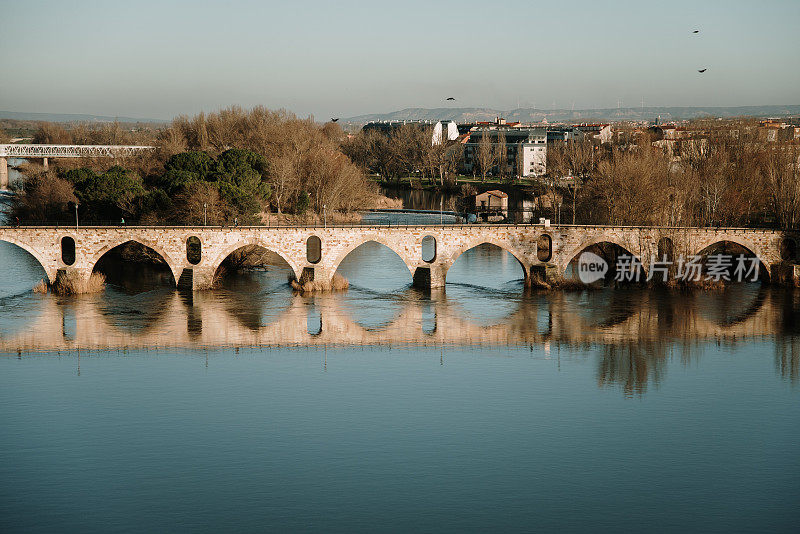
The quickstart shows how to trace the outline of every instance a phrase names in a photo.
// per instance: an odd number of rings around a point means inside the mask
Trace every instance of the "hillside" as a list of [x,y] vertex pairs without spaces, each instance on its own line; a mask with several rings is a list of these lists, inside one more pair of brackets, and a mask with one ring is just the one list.
[[159,119],[120,117],[102,116],[83,114],[69,114],[45,113],[0,111],[0,119],[8,119],[24,121],[70,122],[112,122],[117,121],[123,123],[164,123],[169,121]]
[[642,107],[583,109],[578,110],[560,109],[546,110],[531,108],[523,108],[511,110],[500,110],[488,108],[409,108],[388,113],[365,114],[342,119],[343,123],[362,124],[372,121],[385,120],[453,120],[464,123],[469,122],[491,120],[500,115],[510,121],[531,122],[540,122],[545,119],[549,122],[583,122],[596,121],[607,122],[652,120],[659,116],[665,121],[711,117],[729,118],[746,116],[753,117],[783,117],[800,115],[800,105],[775,105],[771,106],[712,107]]

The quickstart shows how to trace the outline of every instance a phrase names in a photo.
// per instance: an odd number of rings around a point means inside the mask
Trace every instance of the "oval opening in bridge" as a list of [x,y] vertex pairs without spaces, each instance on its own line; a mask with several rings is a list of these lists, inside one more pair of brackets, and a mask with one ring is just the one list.
[[431,263],[436,259],[437,246],[436,239],[432,236],[428,235],[428,236],[423,237],[421,244],[421,252],[422,260],[427,263]]
[[432,335],[436,332],[437,326],[437,319],[436,310],[433,303],[430,300],[421,302],[422,308],[422,313],[421,320],[422,332],[427,335]]
[[308,263],[317,264],[321,259],[321,239],[315,235],[311,235],[307,240],[307,249],[306,253]]
[[664,261],[673,262],[675,258],[674,257],[674,245],[672,239],[668,237],[663,237],[658,240],[657,246],[657,261]]
[[322,317],[321,310],[316,306],[312,305],[308,310],[307,315],[307,332],[309,335],[316,336],[321,334],[322,330]]
[[61,238],[61,257],[62,261],[65,265],[69,266],[73,265],[76,259],[76,246],[75,242],[73,238],[69,236],[66,236]]
[[552,239],[550,235],[546,234],[541,234],[537,240],[537,259],[542,262],[548,262],[552,257]]
[[782,240],[780,246],[780,256],[782,260],[787,261],[792,261],[798,259],[798,248],[797,243],[794,239],[787,237]]
[[190,264],[195,265],[201,262],[202,256],[202,246],[201,242],[199,238],[195,236],[192,236],[187,239],[186,248],[186,254],[187,260]]

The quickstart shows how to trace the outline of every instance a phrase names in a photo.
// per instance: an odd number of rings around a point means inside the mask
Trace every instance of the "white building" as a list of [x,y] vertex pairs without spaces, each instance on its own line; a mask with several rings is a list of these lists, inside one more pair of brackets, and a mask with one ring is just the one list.
[[494,126],[480,126],[472,129],[465,143],[464,167],[467,172],[472,172],[476,162],[480,143],[483,136],[487,136],[495,151],[500,140],[504,138],[506,149],[506,169],[499,169],[500,162],[496,162],[492,172],[521,177],[540,176],[546,174],[547,134],[545,127],[525,127],[498,125]]
[[456,140],[459,136],[457,124],[453,121],[439,121],[434,125],[432,137],[432,145],[440,145],[445,137],[449,141]]

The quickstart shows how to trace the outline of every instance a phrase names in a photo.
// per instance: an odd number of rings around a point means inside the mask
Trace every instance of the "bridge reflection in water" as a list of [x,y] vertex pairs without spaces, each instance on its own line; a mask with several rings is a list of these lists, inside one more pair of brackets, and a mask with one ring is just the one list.
[[555,355],[561,346],[599,351],[598,383],[622,385],[629,392],[641,391],[650,382],[658,382],[670,356],[690,362],[708,341],[721,344],[749,343],[757,347],[760,340],[771,340],[776,350],[775,361],[781,375],[796,382],[800,371],[800,292],[739,285],[723,291],[688,293],[636,289],[569,292],[533,292],[520,290],[508,314],[490,325],[467,310],[457,290],[422,292],[411,288],[382,297],[391,301],[389,318],[376,324],[349,303],[346,294],[297,295],[286,292],[256,299],[244,292],[205,292],[185,293],[164,289],[131,296],[126,301],[100,294],[61,300],[51,295],[25,295],[24,318],[15,329],[13,318],[0,327],[0,353],[12,355],[34,352],[125,350],[129,349],[259,347],[414,346],[526,346]]

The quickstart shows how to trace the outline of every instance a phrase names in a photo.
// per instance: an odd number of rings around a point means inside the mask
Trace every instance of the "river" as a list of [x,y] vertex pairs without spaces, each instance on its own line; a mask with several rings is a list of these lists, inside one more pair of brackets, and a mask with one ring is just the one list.
[[339,270],[352,284],[346,292],[305,296],[291,292],[282,265],[228,276],[222,289],[183,295],[147,276],[126,287],[109,284],[102,293],[73,298],[31,292],[44,273],[32,257],[9,243],[0,246],[0,532],[434,531],[438,532],[557,531],[608,532],[654,530],[667,532],[794,531],[800,516],[800,293],[745,283],[717,291],[688,293],[636,288],[557,292],[525,291],[517,261],[499,249],[483,245],[464,254],[450,270],[444,291],[412,290],[410,273],[401,260],[382,245],[368,243],[347,256]]

